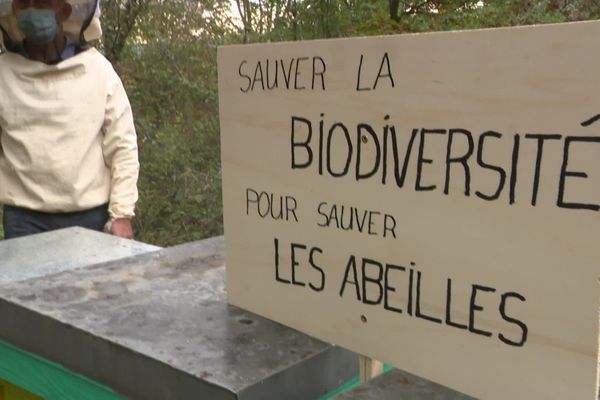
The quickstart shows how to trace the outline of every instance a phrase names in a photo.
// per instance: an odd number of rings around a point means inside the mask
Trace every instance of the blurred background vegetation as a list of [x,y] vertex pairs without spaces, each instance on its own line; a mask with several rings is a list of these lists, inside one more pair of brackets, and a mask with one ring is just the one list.
[[140,193],[135,227],[137,240],[165,246],[223,234],[216,51],[219,45],[299,40],[507,26],[595,19],[600,17],[600,0],[288,0],[102,0],[104,37],[99,46],[118,71],[129,94],[136,120],[142,168],[139,185]]

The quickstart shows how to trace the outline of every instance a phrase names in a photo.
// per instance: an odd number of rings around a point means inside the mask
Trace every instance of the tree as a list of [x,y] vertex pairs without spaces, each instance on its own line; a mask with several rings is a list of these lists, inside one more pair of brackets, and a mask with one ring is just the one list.
[[114,63],[118,62],[120,56],[128,40],[134,31],[138,20],[146,16],[150,5],[154,0],[112,0],[108,1],[104,0],[102,4],[102,9],[104,14],[103,20],[107,22],[102,42],[102,47],[107,58]]
[[[127,14],[126,4],[111,4],[112,10],[105,14],[104,24],[106,35],[103,44],[120,73],[128,92],[134,112],[142,165],[139,182],[140,196],[135,223],[137,235],[140,240],[163,245],[169,245],[222,233],[222,224],[216,59],[216,47],[225,41],[231,21],[228,1],[152,0],[139,7],[136,14]],[[119,40],[126,37],[123,46]]]

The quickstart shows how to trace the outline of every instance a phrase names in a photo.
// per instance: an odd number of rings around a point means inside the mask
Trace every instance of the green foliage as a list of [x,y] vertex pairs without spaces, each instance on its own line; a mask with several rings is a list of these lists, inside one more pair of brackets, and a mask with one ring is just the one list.
[[[216,44],[223,36],[224,32],[214,18],[205,18],[209,13],[218,17],[222,16],[223,3],[196,2],[180,0],[170,0],[166,2],[147,2],[132,27],[106,24],[105,50],[116,65],[127,89],[134,111],[140,151],[141,170],[139,183],[140,195],[135,223],[137,239],[165,246],[222,234],[222,218],[217,78],[216,67]],[[110,52],[120,47],[110,46],[120,34],[118,28],[128,32],[127,44],[118,52]],[[105,7],[118,7],[112,1]],[[113,10],[109,15],[117,16],[120,12]]]
[[137,239],[164,246],[222,234],[221,168],[220,164],[216,46],[223,44],[278,41],[492,27],[580,20],[596,18],[600,15],[600,0],[410,0],[237,0],[232,4],[241,17],[237,18],[231,13],[229,0],[103,0],[105,37],[102,43],[103,50],[116,66],[127,88],[135,114],[140,147],[141,171],[136,229]]
[[241,26],[238,32],[240,42],[256,42],[284,40],[295,40],[366,35],[495,27],[560,22],[598,18],[600,7],[600,0],[386,0],[238,0],[236,3],[241,12]]

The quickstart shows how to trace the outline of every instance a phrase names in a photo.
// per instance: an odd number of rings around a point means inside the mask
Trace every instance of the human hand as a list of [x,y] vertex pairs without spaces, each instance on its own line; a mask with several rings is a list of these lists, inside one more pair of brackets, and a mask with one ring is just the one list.
[[130,219],[122,218],[113,220],[112,219],[108,232],[109,233],[115,236],[124,238],[129,239],[133,239],[133,231],[131,221]]

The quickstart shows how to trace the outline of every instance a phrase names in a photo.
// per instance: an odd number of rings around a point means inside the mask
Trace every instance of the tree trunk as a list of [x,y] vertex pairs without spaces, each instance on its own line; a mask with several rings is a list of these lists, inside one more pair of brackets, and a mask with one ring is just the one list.
[[105,14],[109,14],[114,23],[107,31],[105,35],[105,43],[104,48],[106,56],[112,63],[117,63],[129,37],[130,36],[141,13],[147,9],[151,0],[129,0],[124,2],[118,1],[113,2],[110,8],[106,10]]
[[399,8],[400,0],[389,0],[389,6],[390,18],[393,20],[397,22],[400,20],[399,13]]

